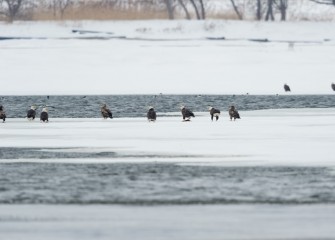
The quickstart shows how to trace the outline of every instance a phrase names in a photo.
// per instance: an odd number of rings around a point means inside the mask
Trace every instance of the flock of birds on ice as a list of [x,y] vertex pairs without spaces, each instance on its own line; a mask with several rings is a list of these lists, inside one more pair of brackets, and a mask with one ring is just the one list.
[[[189,109],[182,105],[180,108],[183,120],[183,121],[187,122],[192,120],[190,119],[195,116],[193,112]],[[105,119],[110,118],[112,119],[113,117],[111,110],[107,106],[106,104],[103,104],[100,109],[102,117]],[[155,122],[157,118],[157,115],[154,107],[150,106],[147,114],[147,120],[150,122]],[[210,106],[208,108],[212,122],[215,117],[215,121],[219,120],[220,110]],[[229,113],[230,120],[240,119],[240,115],[234,106],[230,106],[228,113]],[[27,112],[26,118],[31,121],[36,118],[36,114],[37,106],[32,106]],[[40,121],[45,123],[49,122],[48,108],[44,106],[40,115]],[[6,120],[6,114],[2,105],[0,105],[0,119],[3,120],[3,124]],[[291,90],[288,84],[284,84],[284,90],[289,93]],[[334,92],[335,90],[335,84],[332,82],[331,86]]]
[[[184,106],[180,106],[182,117],[185,122],[191,121],[191,118],[195,116],[193,112],[189,109]],[[110,118],[113,119],[113,115],[111,110],[108,108],[106,104],[102,104],[100,111],[103,118],[106,119]],[[147,114],[147,120],[150,122],[155,122],[157,117],[157,114],[154,108],[155,107],[150,106],[148,111]],[[27,112],[26,118],[30,121],[31,121],[35,120],[37,107],[35,106],[31,106],[31,107]],[[210,106],[208,107],[211,117],[212,122],[214,118],[218,121],[220,114],[220,110]],[[46,107],[45,106],[40,114],[40,121],[45,123],[49,122],[48,108]],[[240,118],[240,116],[238,112],[235,108],[234,106],[231,106],[229,110],[229,115],[231,120],[241,119]],[[6,114],[2,105],[0,105],[0,119],[2,119],[4,124],[6,120]]]

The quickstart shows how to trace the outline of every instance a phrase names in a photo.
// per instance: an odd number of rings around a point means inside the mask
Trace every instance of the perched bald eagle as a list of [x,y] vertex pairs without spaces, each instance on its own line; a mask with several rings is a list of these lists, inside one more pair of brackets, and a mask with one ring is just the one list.
[[183,119],[183,121],[190,121],[191,117],[195,117],[194,113],[190,110],[186,108],[184,107],[186,106],[181,106],[181,111]]
[[40,115],[40,121],[45,122],[45,123],[48,122],[48,109],[47,108],[43,108],[43,109]]
[[289,86],[286,84],[284,84],[284,88],[285,92],[290,92],[291,91]]
[[147,114],[147,118],[149,122],[153,122],[156,121],[156,113],[153,107],[150,106],[148,111]]
[[1,104],[0,107],[0,119],[4,120],[2,121],[5,122],[6,116],[4,109],[4,108]]
[[335,91],[335,83],[332,83],[331,86],[334,91]]
[[214,117],[216,118],[216,122],[219,118],[220,114],[220,110],[210,106],[208,109],[210,112],[212,122]]
[[229,108],[229,112],[230,120],[234,119],[234,122],[236,119],[240,119],[240,116],[238,112],[235,108],[236,107],[232,106]]
[[36,107],[35,106],[31,106],[31,109],[27,111],[27,119],[30,120],[34,120],[36,116]]
[[112,118],[112,112],[108,109],[106,104],[103,104],[101,108],[101,113],[104,119],[111,118],[112,120],[113,116]]

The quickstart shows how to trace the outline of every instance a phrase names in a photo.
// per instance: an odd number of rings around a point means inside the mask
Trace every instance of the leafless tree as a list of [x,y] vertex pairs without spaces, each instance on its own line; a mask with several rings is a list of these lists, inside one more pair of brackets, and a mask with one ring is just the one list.
[[[279,11],[281,18],[282,21],[285,21],[287,17],[287,13],[288,5],[289,0],[257,0],[255,4],[252,6],[256,8],[256,18],[257,20],[261,20],[264,13],[263,8],[264,4],[266,6],[265,13],[266,13],[265,18],[266,21],[272,20],[272,22],[275,18],[274,17],[275,11]],[[251,1],[248,3],[250,4],[253,2]]]
[[169,19],[171,20],[174,19],[174,13],[173,0],[164,0],[166,5],[167,10]]
[[257,0],[256,13],[256,17],[258,21],[259,19],[259,22],[262,18],[262,4],[261,0]]
[[267,10],[265,19],[266,21],[270,20],[274,21],[274,15],[273,10],[274,2],[276,1],[272,0],[268,0],[267,3]]
[[204,4],[203,0],[199,0],[200,7],[201,11],[201,18],[204,19],[206,18],[206,16]]
[[194,0],[190,0],[191,3],[194,9],[196,16],[196,17],[199,21],[201,19],[200,14],[198,8],[198,6],[197,6],[195,1]]
[[63,19],[66,9],[72,4],[72,0],[52,0],[52,6],[54,17],[58,16],[57,15],[58,12],[60,16]]
[[182,8],[185,13],[186,17],[186,19],[190,20],[191,18],[190,14],[184,2],[182,1],[184,0],[178,0],[178,2]]
[[231,0],[232,5],[236,14],[241,21],[243,18],[243,17],[238,8],[235,2],[235,0]]
[[286,20],[286,14],[288,6],[288,0],[280,0],[278,1],[280,2],[276,3],[281,14],[281,20],[284,21]]
[[109,8],[113,8],[121,1],[117,0],[101,0],[101,6]]
[[0,9],[0,13],[1,15],[5,15],[9,22],[13,22],[19,13],[21,7],[24,1],[25,0],[1,0],[0,2],[0,6],[3,6],[2,10],[1,7]]

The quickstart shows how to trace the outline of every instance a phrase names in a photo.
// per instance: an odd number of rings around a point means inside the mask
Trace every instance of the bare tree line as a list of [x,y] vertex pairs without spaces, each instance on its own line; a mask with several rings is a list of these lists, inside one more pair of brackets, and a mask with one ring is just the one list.
[[[257,20],[262,20],[264,17],[264,20],[269,21],[269,20],[274,21],[275,19],[275,12],[278,11],[280,12],[280,16],[281,16],[280,20],[285,21],[287,17],[287,13],[288,5],[289,0],[257,0],[253,1],[249,1],[254,3],[256,11],[255,12],[255,16]],[[233,7],[238,18],[242,20],[243,19],[243,15],[241,14],[239,10],[236,6],[235,0],[231,0]]]
[[[150,9],[154,11],[165,11],[168,19],[174,19],[178,16],[182,15],[185,19],[198,19],[196,20],[206,19],[207,15],[207,6],[211,0],[89,0],[0,0],[0,16],[1,16],[10,22],[21,18],[31,12],[38,11],[42,9],[46,9],[50,10],[55,18],[62,19],[69,8],[79,8],[81,7],[103,9],[113,9],[117,10],[122,9],[127,9],[131,8],[141,10]],[[255,19],[259,20],[272,21],[276,20],[275,16],[279,15],[281,21],[285,21],[287,18],[287,12],[290,0],[243,0],[244,5],[246,1],[248,6],[254,13]],[[242,20],[244,18],[243,13],[240,8],[240,3],[242,0],[221,0],[231,5],[231,9],[235,13],[237,18]],[[329,5],[331,7],[335,7],[335,0],[307,0],[315,4]]]

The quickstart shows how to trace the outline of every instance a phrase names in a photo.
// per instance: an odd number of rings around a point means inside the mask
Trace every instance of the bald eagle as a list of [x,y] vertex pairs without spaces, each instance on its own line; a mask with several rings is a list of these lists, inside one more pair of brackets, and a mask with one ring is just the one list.
[[48,109],[47,108],[43,108],[43,109],[40,115],[40,121],[44,122],[48,122]]
[[236,119],[240,119],[240,116],[238,112],[235,108],[236,107],[232,106],[229,108],[229,112],[230,120],[234,119],[234,122]]
[[149,122],[153,122],[156,121],[156,113],[153,107],[149,107],[149,109],[147,113],[147,118]]
[[183,119],[183,121],[190,121],[191,117],[195,117],[194,113],[190,110],[183,106],[181,106],[181,111]]
[[36,116],[36,107],[35,106],[31,106],[31,109],[27,111],[27,119],[30,120],[34,120]]
[[101,108],[101,113],[104,119],[111,118],[112,120],[113,116],[112,118],[112,112],[108,109],[106,104],[103,104]]
[[216,118],[216,122],[219,118],[220,114],[220,110],[210,106],[208,109],[210,112],[212,122],[214,117]]
[[284,88],[285,92],[290,92],[291,91],[289,86],[286,84],[284,84]]
[[4,109],[4,108],[1,104],[0,107],[0,119],[4,120],[2,121],[5,122],[6,116]]

